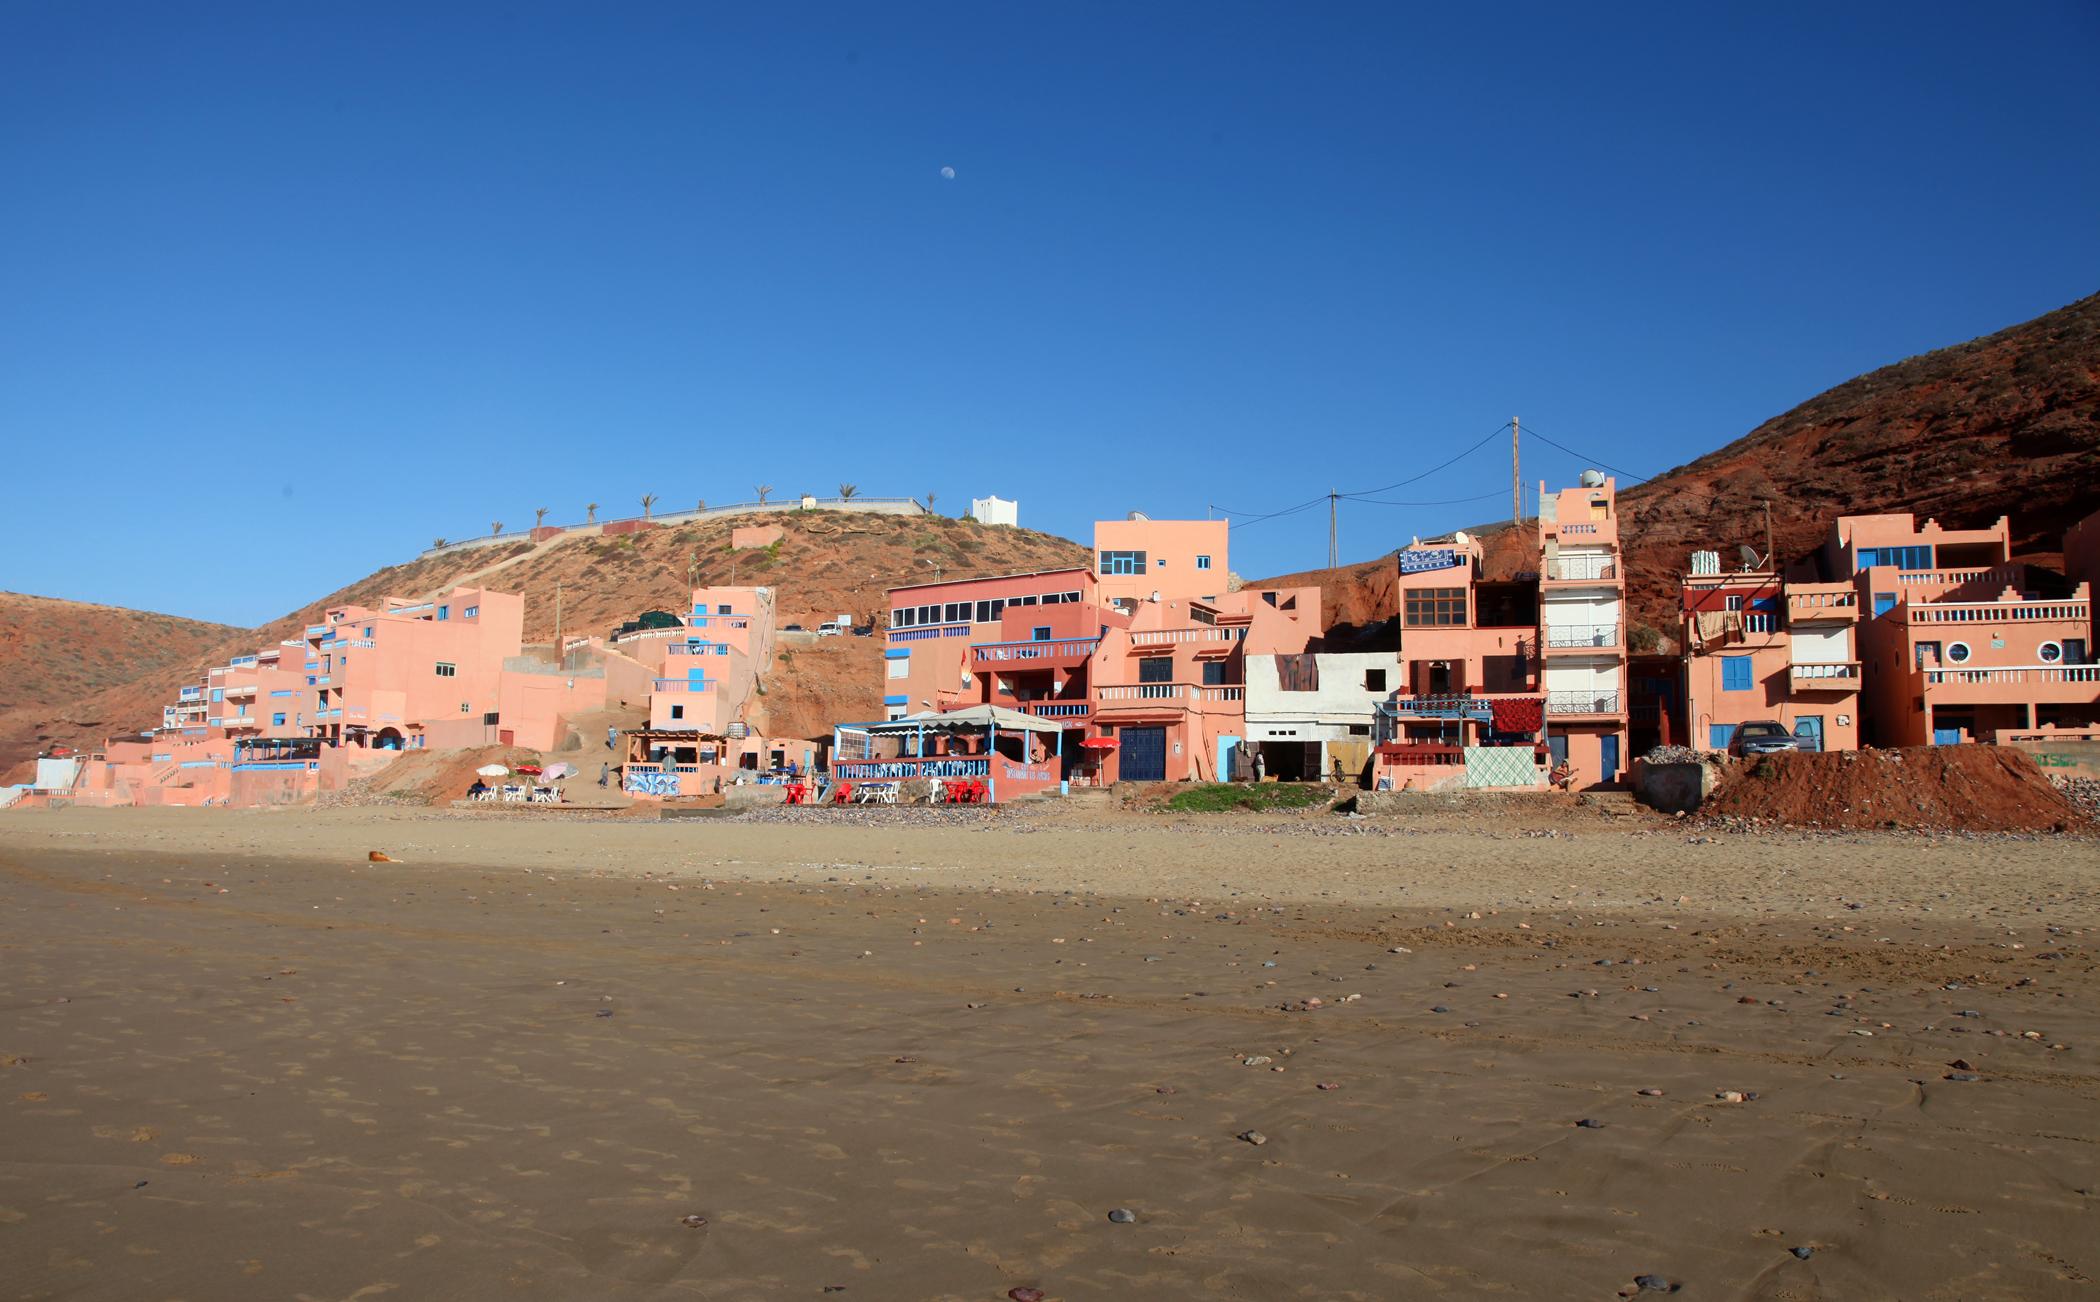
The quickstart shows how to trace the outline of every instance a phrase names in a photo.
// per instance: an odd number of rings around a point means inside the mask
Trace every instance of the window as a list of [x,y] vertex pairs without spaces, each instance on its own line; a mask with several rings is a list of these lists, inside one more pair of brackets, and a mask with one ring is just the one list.
[[282,712],[278,712],[272,714],[272,726],[283,727],[286,723],[286,714]]
[[1466,625],[1467,599],[1466,588],[1449,588],[1425,588],[1408,590],[1405,595],[1404,622],[1407,627],[1445,627]]
[[224,688],[212,688],[210,694],[210,699],[214,702],[221,702],[224,698]]
[[1878,593],[1873,596],[1873,617],[1879,617],[1888,613],[1894,608],[1897,598],[1895,594],[1887,593]]
[[440,621],[445,621],[449,620],[449,605],[439,605],[436,609],[436,619]]
[[1727,750],[1733,735],[1734,724],[1709,724],[1709,749],[1717,751]]
[[1145,551],[1127,550],[1123,551],[1102,551],[1099,557],[1099,572],[1105,575],[1137,575],[1145,572],[1147,557]]
[[1204,685],[1211,686],[1223,685],[1227,683],[1226,672],[1227,664],[1223,661],[1205,661],[1202,665],[1202,681]]
[[374,630],[372,626],[366,626],[362,632],[362,636],[367,639],[373,638]]
[[1364,687],[1365,691],[1384,693],[1387,689],[1387,671],[1383,669],[1366,669],[1364,680]]
[[1958,665],[1968,662],[1971,657],[1971,648],[1965,642],[1950,642],[1946,648],[1946,658],[1949,663]]
[[1032,630],[1032,640],[1039,642],[1051,641],[1052,636],[1052,629],[1048,626],[1035,626]]
[[716,614],[725,616],[733,614],[733,609],[731,604],[725,603],[717,604],[716,610]]
[[1907,570],[1928,570],[1933,568],[1933,548],[1929,545],[1904,546],[1857,549],[1857,568],[1864,569],[1876,566],[1884,566]]
[[1724,599],[1725,603],[1725,610],[1729,612],[1741,612],[1744,608],[1744,597],[1740,595],[1726,595]]
[[1753,662],[1750,656],[1724,656],[1722,660],[1722,688],[1726,691],[1748,691],[1752,689],[1753,675]]
[[1173,660],[1171,656],[1155,656],[1139,659],[1139,683],[1164,683],[1172,681]]
[[969,622],[971,615],[971,604],[966,602],[954,602],[945,604],[943,623],[954,623]]
[[2039,662],[2046,665],[2057,665],[2063,660],[2063,648],[2060,643],[2052,641],[2045,641],[2037,648],[2037,657]]
[[910,660],[903,658],[886,660],[886,678],[890,680],[899,680],[909,677]]
[[1195,568],[1200,571],[1206,571],[1211,569],[1211,557],[1206,554],[1198,554],[1195,559]]
[[685,708],[683,704],[674,704],[670,706],[670,718],[673,720],[682,720],[684,717],[684,710]]
[[473,618],[478,616],[478,605],[464,607],[463,614],[463,618]]
[[1026,595],[1011,599],[1007,604],[1017,607],[1032,607],[1038,604],[1039,598],[1035,595]]
[[1369,736],[1371,733],[1371,726],[1367,724],[1348,724],[1349,731],[1349,735],[1354,736]]
[[436,662],[435,667],[435,675],[442,677],[456,677],[456,664],[449,662]]

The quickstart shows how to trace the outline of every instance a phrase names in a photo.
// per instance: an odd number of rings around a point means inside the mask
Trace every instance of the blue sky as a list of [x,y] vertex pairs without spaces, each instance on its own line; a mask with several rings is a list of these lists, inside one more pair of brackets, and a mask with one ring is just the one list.
[[[765,5],[61,5],[0,3],[0,424],[10,545],[0,587],[255,624],[428,545],[598,501],[623,515],[648,491],[669,507],[859,484],[865,494],[1018,497],[1024,524],[1082,538],[1096,516],[1270,512],[1327,491],[1381,488],[1440,463],[1513,416],[1591,458],[1646,474],[1683,462],[1860,370],[2019,322],[2100,289],[2099,8],[2089,4],[1839,6]],[[1344,505],[1344,558],[1508,512],[1507,445],[1500,442],[1388,497],[1440,506]],[[1232,567],[1250,576],[1325,563],[1324,509],[1236,529]],[[1568,481],[1583,461],[1532,443],[1525,477]]]

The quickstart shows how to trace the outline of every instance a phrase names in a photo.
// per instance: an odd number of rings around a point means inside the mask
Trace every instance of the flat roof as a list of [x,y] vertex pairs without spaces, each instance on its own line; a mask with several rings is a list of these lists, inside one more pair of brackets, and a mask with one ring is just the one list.
[[1082,574],[1093,578],[1093,571],[1085,566],[1072,566],[1052,570],[1009,573],[893,586],[887,590],[893,593],[933,587],[946,587],[961,584],[1021,579],[1063,574]]

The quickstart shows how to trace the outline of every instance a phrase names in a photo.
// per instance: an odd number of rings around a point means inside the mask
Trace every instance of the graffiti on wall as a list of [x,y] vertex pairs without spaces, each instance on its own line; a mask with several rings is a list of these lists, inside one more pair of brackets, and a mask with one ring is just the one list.
[[857,781],[887,779],[980,777],[990,775],[989,761],[981,758],[919,761],[915,760],[843,763],[835,766],[836,777]]
[[679,777],[674,773],[630,770],[624,776],[624,789],[628,794],[662,797],[676,797],[680,788]]

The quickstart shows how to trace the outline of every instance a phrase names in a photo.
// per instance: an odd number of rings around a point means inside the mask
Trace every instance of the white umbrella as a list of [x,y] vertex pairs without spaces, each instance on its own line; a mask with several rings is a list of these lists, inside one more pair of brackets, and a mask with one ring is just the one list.
[[509,773],[508,767],[498,764],[488,764],[477,769],[477,774],[484,777],[498,777]]
[[552,780],[568,776],[575,771],[566,761],[548,766],[542,776],[547,779]]

